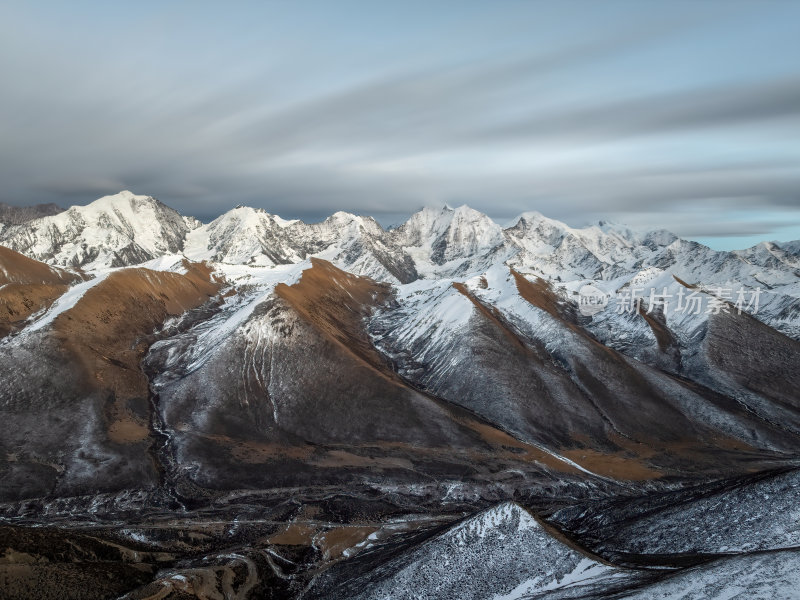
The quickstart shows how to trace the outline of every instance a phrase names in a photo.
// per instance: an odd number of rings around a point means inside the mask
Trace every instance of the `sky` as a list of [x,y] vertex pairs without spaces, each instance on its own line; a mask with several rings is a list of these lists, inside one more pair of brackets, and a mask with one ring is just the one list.
[[0,5],[0,200],[17,206],[50,201],[66,207],[125,189],[156,197],[185,214],[208,220],[239,204],[261,207],[284,217],[316,221],[338,210],[372,215],[388,226],[424,206],[469,204],[502,224],[531,209],[578,227],[604,218],[638,228],[664,228],[719,249],[744,248],[759,241],[800,239],[800,2],[789,0],[589,0],[472,2],[468,0],[189,2],[3,1]]

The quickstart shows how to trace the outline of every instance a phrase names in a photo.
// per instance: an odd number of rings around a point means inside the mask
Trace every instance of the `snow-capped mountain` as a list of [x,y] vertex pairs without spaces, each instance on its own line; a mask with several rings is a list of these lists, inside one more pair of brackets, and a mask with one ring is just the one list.
[[265,266],[297,262],[303,259],[286,246],[286,238],[282,230],[294,222],[283,220],[260,209],[239,206],[227,212],[206,225],[202,225],[187,234],[183,248],[184,255],[194,260],[206,260],[234,264],[253,264]]
[[782,268],[786,265],[793,269],[800,270],[800,240],[784,243],[774,242],[762,242],[752,247],[745,250],[735,251],[735,254],[752,264],[767,268]]
[[[800,441],[800,243],[767,243],[740,252],[718,252],[662,230],[636,231],[609,222],[576,229],[537,213],[524,213],[505,229],[470,207],[421,210],[396,229],[384,230],[373,218],[338,212],[319,223],[290,222],[260,209],[237,207],[205,225],[152,199],[124,192],[0,230],[0,514],[4,553],[0,579],[14,591],[54,577],[71,590],[101,590],[98,597],[365,598],[642,598],[687,590],[686,598],[724,590],[727,578],[741,569],[744,595],[791,591],[797,560],[796,494]],[[737,308],[736,287],[752,302]],[[587,296],[603,305],[586,307]]]
[[193,260],[210,260],[223,263],[268,266],[298,263],[313,255],[327,257],[354,273],[392,282],[409,281],[417,277],[413,264],[407,255],[387,238],[386,233],[374,219],[338,211],[321,223],[308,224],[295,220],[285,220],[260,209],[237,207],[206,225],[201,226],[188,234],[184,247],[184,254]]
[[[659,290],[675,297],[686,285],[711,295],[723,293],[731,302],[739,289],[760,294],[756,318],[787,335],[800,340],[800,316],[796,301],[800,296],[800,242],[783,243],[767,242],[739,252],[716,251],[695,242],[684,240],[664,230],[638,231],[607,222],[577,229],[534,212],[523,213],[505,230],[485,215],[466,206],[422,209],[396,229],[385,230],[372,218],[338,212],[319,224],[285,219],[260,209],[238,206],[205,225],[191,217],[184,217],[152,198],[125,192],[53,215],[0,229],[0,243],[50,265],[79,267],[88,272],[143,263],[164,256],[181,255],[195,261],[266,268],[284,264],[299,264],[313,256],[323,258],[352,273],[393,284],[407,284],[419,279],[466,279],[502,264],[553,283],[566,300],[577,302],[580,288],[589,283],[599,285],[610,297],[629,290],[645,295],[658,282]],[[637,321],[604,313],[590,327],[595,335],[641,359],[655,340]],[[603,331],[630,330],[631,338],[608,340]]]
[[138,196],[126,190],[118,194],[101,198],[85,206],[74,206],[61,213],[32,220],[22,224],[5,228],[0,234],[0,243],[32,258],[56,265],[100,269],[138,264],[165,254],[180,252],[186,235],[197,222],[193,219],[186,219],[154,198],[146,196]]
[[464,274],[489,265],[491,261],[505,259],[503,230],[487,216],[466,206],[462,206],[455,209],[445,207],[440,210],[425,208],[411,216],[404,224],[389,233],[389,237],[412,257],[418,272],[425,277],[433,277],[451,274]]
[[325,258],[352,272],[395,283],[474,274],[506,261],[511,266],[556,282],[615,281],[655,268],[671,273],[686,283],[708,286],[734,283],[774,290],[797,284],[800,261],[800,242],[780,244],[768,241],[746,250],[720,253],[695,242],[683,240],[664,230],[638,231],[606,222],[584,228],[573,228],[535,212],[523,213],[505,230],[485,215],[466,206],[418,211],[400,226],[386,232],[374,219],[340,212],[317,224],[286,220],[262,210],[239,206],[205,225],[190,217],[183,217],[153,198],[124,192],[57,214],[10,226],[0,232],[0,243],[48,264],[79,266],[88,271],[139,264],[167,254],[182,254],[192,260],[207,260],[220,263],[265,266],[298,263],[313,255]]
[[505,231],[510,242],[522,250],[513,262],[519,266],[535,268],[547,276],[560,280],[579,279],[611,279],[638,269],[660,251],[676,241],[677,237],[667,231],[659,230],[641,233],[619,226],[603,222],[595,226],[579,229],[569,227],[562,223],[534,212],[529,212],[518,217],[515,224]]
[[797,270],[792,266],[790,253],[783,253],[788,259],[769,262],[747,259],[755,250],[734,252],[715,251],[696,242],[684,240],[664,230],[637,232],[621,226],[602,222],[598,225],[579,229],[572,228],[536,213],[527,213],[519,217],[515,225],[506,230],[507,237],[522,250],[511,262],[519,267],[533,269],[556,281],[583,280],[609,280],[636,273],[651,266],[669,272],[691,284],[711,285],[735,282],[751,286],[774,287],[794,283],[797,279]]

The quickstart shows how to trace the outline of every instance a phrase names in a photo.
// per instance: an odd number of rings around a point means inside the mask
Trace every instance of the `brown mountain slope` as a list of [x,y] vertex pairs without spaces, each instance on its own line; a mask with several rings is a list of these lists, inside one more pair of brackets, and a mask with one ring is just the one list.
[[[510,275],[521,297],[537,310],[525,319],[482,299],[480,282],[475,291],[460,283],[454,284],[455,292],[467,297],[473,308],[468,324],[456,328],[416,316],[413,308],[382,309],[372,328],[382,349],[395,361],[397,369],[417,385],[446,400],[469,409],[526,442],[543,447],[595,473],[615,479],[699,478],[748,472],[792,460],[800,438],[768,419],[762,419],[734,398],[624,356],[594,339],[544,281],[530,281],[513,270]],[[448,310],[455,310],[452,292],[439,295],[422,306],[436,314],[430,302],[447,302]],[[425,323],[426,331],[416,332],[410,345],[405,340],[408,336],[405,322]]]
[[[576,323],[574,317],[556,308],[555,294],[543,280],[534,283],[513,271],[519,294],[535,306],[543,309],[566,328],[564,346],[570,350],[565,363],[572,377],[589,395],[613,428],[612,440],[628,452],[641,453],[649,464],[675,464],[685,473],[711,471],[717,468],[731,469],[730,474],[764,467],[784,456],[788,459],[800,440],[770,420],[760,418],[734,398],[630,359],[599,343]],[[753,345],[762,345],[762,352],[775,346],[775,337],[785,337],[759,323],[766,331],[748,338]],[[569,457],[581,456],[600,463],[606,460],[603,456],[580,450],[564,452]],[[649,326],[662,328],[657,337],[660,345],[673,337],[663,324],[648,321]],[[721,338],[723,330],[732,338],[740,330],[730,324],[713,328]],[[744,316],[733,319],[738,322],[757,323],[754,319]],[[787,360],[791,352],[779,344],[781,356]],[[765,361],[750,369],[761,374]],[[759,465],[759,454],[765,462]],[[716,347],[724,345],[718,340]]]
[[149,454],[152,441],[149,425],[150,415],[148,381],[139,364],[150,344],[157,339],[156,331],[166,319],[206,303],[222,285],[213,279],[209,269],[203,265],[186,263],[187,274],[152,271],[140,268],[116,271],[87,291],[72,308],[57,316],[51,328],[31,333],[17,343],[0,348],[0,414],[3,423],[0,439],[0,471],[7,484],[0,491],[0,497],[28,497],[45,493],[71,494],[153,485],[157,480],[157,468]]
[[73,284],[87,279],[85,275],[51,267],[38,261],[31,259],[8,248],[0,246],[0,338],[19,328],[31,315],[47,308]]
[[37,261],[4,246],[0,246],[0,285],[12,283],[27,284],[69,284],[86,279],[86,277],[72,272],[50,266],[44,263]]
[[58,316],[54,323],[54,330],[66,350],[80,362],[95,387],[111,391],[119,399],[147,396],[147,378],[138,366],[152,339],[151,333],[169,317],[179,315],[206,302],[220,290],[220,283],[212,278],[210,268],[203,264],[185,262],[186,274],[171,272],[154,271],[142,268],[132,268],[114,272],[86,293],[74,307]]
[[262,302],[237,332],[212,351],[204,363],[186,372],[174,371],[168,376],[159,376],[180,352],[193,348],[197,342],[192,333],[161,345],[147,359],[148,372],[154,373],[164,425],[169,431],[175,464],[198,464],[196,471],[175,471],[178,479],[189,478],[181,488],[187,494],[196,486],[218,490],[240,487],[260,489],[306,486],[312,489],[333,484],[409,485],[415,482],[436,490],[452,479],[470,481],[482,488],[505,484],[505,480],[527,480],[529,486],[553,481],[554,471],[566,482],[586,478],[574,466],[514,437],[464,409],[415,390],[402,380],[370,343],[364,319],[378,306],[393,304],[389,287],[344,272],[325,261],[316,260],[295,285],[278,285],[274,296]]
[[376,306],[383,305],[392,295],[391,286],[348,273],[321,259],[311,258],[312,268],[304,270],[300,279],[295,285],[277,284],[275,294],[284,300],[305,320],[356,358],[390,377],[394,377],[383,359],[370,343],[362,322]]

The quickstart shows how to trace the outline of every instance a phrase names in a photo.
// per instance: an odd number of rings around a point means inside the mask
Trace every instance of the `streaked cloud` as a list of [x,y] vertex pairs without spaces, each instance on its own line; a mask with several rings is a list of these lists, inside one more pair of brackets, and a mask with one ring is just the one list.
[[558,6],[550,3],[510,3],[493,10],[480,3],[464,3],[461,10],[415,2],[405,11],[349,2],[350,14],[325,4],[293,5],[258,3],[225,15],[202,3],[163,7],[149,3],[123,8],[87,3],[78,20],[57,3],[44,8],[12,3],[0,10],[0,73],[4,82],[0,110],[9,117],[0,121],[0,201],[21,204],[43,201],[72,204],[125,188],[157,196],[184,212],[208,218],[242,202],[290,217],[316,219],[340,209],[394,218],[426,204],[467,203],[501,220],[531,208],[578,225],[597,218],[670,227],[679,234],[707,238],[800,237],[800,65],[791,59],[800,49],[789,23],[800,18],[800,8],[787,3],[731,2],[722,16],[717,5],[697,3],[663,6],[621,1],[601,4],[587,1]]

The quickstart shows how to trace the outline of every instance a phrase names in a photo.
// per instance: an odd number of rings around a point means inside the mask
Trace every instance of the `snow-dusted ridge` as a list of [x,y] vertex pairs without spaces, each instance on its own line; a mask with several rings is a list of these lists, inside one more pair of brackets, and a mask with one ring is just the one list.
[[715,288],[764,290],[760,320],[795,338],[800,337],[800,242],[783,243],[765,242],[743,251],[719,252],[662,230],[640,231],[607,222],[576,229],[536,212],[524,212],[504,229],[487,216],[466,206],[422,209],[397,228],[385,230],[373,219],[338,211],[318,224],[285,219],[261,209],[237,206],[207,224],[182,216],[153,198],[124,191],[83,206],[74,206],[59,214],[0,229],[0,243],[29,256],[53,265],[79,267],[88,272],[146,263],[159,265],[158,258],[172,255],[219,264],[264,268],[300,263],[316,255],[352,273],[398,285],[422,279],[464,281],[505,263],[521,272],[550,281],[572,301],[583,284],[593,281],[612,296],[631,280],[638,282],[648,273],[662,273],[670,289],[676,289],[674,277],[707,290]]

